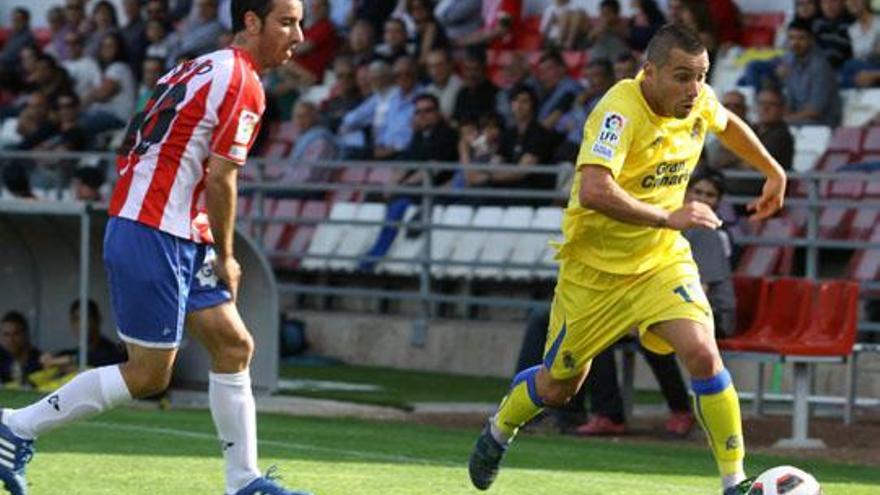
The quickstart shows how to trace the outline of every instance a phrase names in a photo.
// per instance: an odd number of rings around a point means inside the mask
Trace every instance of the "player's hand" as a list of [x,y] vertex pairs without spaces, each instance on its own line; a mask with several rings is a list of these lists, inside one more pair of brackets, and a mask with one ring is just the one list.
[[234,302],[237,298],[237,292],[241,276],[241,268],[238,262],[232,256],[222,257],[218,256],[214,261],[213,265],[214,271],[219,280],[224,281],[229,288]]
[[782,208],[786,186],[786,180],[784,176],[780,178],[768,178],[763,187],[761,197],[748,204],[748,211],[753,212],[748,219],[751,221],[760,221],[770,217]]
[[704,227],[712,229],[716,229],[721,226],[722,222],[710,207],[704,203],[694,201],[685,204],[680,208],[669,214],[666,221],[666,226],[672,229],[681,231],[696,227]]

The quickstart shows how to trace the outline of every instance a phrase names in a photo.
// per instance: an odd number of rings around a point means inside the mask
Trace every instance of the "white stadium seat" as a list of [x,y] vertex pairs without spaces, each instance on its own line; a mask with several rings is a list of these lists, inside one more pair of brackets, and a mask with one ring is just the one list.
[[[463,231],[459,230],[433,230],[431,234],[431,255],[432,261],[448,261]],[[462,227],[470,226],[474,213],[473,207],[462,205],[450,205],[443,210],[443,215],[440,222],[434,225]],[[436,276],[441,275],[444,271],[445,266],[436,265],[432,267],[432,273]]]
[[[356,257],[365,253],[376,239],[381,228],[379,225],[351,225],[346,230],[335,252],[337,256]],[[363,221],[380,222],[384,220],[386,205],[381,203],[363,203],[358,208],[354,220]],[[348,271],[354,271],[358,263],[357,259],[333,259],[328,262],[329,269]]]
[[[408,259],[413,261],[383,261],[378,266],[378,272],[400,275],[410,275],[418,273],[420,269],[416,263],[420,257],[425,243],[425,235],[419,235],[411,238],[407,236],[407,228],[402,228],[396,237],[385,257],[396,259]],[[410,205],[403,216],[403,224],[407,225],[414,219],[420,207],[415,205]],[[433,207],[431,218],[433,223],[441,223],[444,210],[443,206],[438,205]]]
[[[491,232],[485,242],[484,247],[479,256],[479,261],[485,263],[504,263],[509,261],[514,249],[527,233],[503,232]],[[519,228],[526,229],[530,227],[535,215],[535,211],[532,207],[522,206],[514,206],[506,209],[503,214],[500,225],[506,228]],[[493,266],[479,267],[474,270],[474,275],[478,277],[500,279],[503,275],[503,267]]]
[[[478,261],[479,257],[490,234],[485,228],[496,227],[501,224],[504,212],[503,208],[495,206],[485,206],[477,208],[471,226],[475,228],[467,232],[460,232],[449,259],[450,261],[470,263]],[[440,272],[449,277],[470,277],[473,271],[474,266],[456,265],[450,265]]]
[[[519,235],[509,259],[510,263],[515,264],[536,265],[541,262],[546,254],[551,260],[555,251],[549,244],[551,239],[561,240],[561,233],[554,234],[536,232]],[[563,211],[560,207],[541,207],[536,210],[530,225],[532,229],[560,231]],[[537,276],[537,268],[508,268],[505,274],[508,278],[521,280]]]
[[[315,270],[325,269],[328,265],[328,258],[317,258],[312,256],[327,256],[335,253],[339,244],[345,236],[350,226],[342,224],[320,224],[317,228],[301,266],[306,269]],[[355,219],[357,210],[359,204],[348,202],[337,202],[332,205],[329,220],[347,221]]]

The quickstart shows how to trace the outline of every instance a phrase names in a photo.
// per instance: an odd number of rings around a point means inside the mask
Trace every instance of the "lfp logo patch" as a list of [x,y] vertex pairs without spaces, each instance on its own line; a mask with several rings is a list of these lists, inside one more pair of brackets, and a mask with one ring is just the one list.
[[626,124],[626,119],[620,114],[613,112],[609,112],[604,115],[598,136],[592,147],[592,152],[596,155],[609,160],[613,157],[614,149],[619,143],[624,128]]

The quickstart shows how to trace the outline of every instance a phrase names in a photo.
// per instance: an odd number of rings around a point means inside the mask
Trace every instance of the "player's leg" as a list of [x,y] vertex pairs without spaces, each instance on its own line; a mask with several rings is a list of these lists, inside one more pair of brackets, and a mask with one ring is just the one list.
[[670,414],[665,424],[667,432],[680,436],[686,436],[690,431],[695,423],[695,419],[691,411],[690,398],[676,358],[676,354],[660,354],[641,348],[642,353],[658,383],[669,408]]
[[706,434],[722,478],[722,484],[725,489],[735,486],[745,478],[743,466],[744,450],[739,400],[729,373],[725,368],[714,340],[714,331],[710,325],[690,320],[681,319],[662,322],[652,326],[650,331],[661,337],[674,348],[691,377],[695,413]]
[[201,268],[193,279],[187,309],[186,325],[189,332],[204,346],[211,356],[211,369],[209,373],[209,403],[211,412],[221,443],[225,463],[226,493],[241,495],[256,493],[292,495],[305,493],[285,490],[268,477],[260,474],[257,461],[257,435],[255,402],[252,391],[249,366],[254,350],[254,343],[225,285],[216,278],[211,267],[213,255],[209,249],[201,247],[198,258]]

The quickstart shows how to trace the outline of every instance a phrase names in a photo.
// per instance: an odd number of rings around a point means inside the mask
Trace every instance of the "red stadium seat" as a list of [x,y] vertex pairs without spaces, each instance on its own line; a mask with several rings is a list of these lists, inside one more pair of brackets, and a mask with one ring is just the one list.
[[[350,167],[345,167],[334,181],[341,184],[356,185],[363,184],[366,180],[369,170],[367,166],[352,166]],[[349,202],[356,202],[361,200],[363,196],[363,192],[356,188],[352,189],[331,191],[330,194],[333,203],[342,201]]]
[[743,33],[742,44],[747,47],[760,47],[773,46],[777,30],[784,21],[786,15],[782,12],[763,12],[759,13],[743,14]]
[[568,75],[577,80],[581,77],[582,71],[587,64],[589,59],[589,52],[584,50],[580,50],[576,51],[567,51],[562,53],[567,69]]
[[726,350],[751,351],[766,351],[776,342],[781,342],[790,337],[804,327],[810,314],[812,290],[813,285],[810,280],[797,278],[783,278],[771,282],[766,296],[759,305],[754,324],[738,337],[719,340],[719,348]]
[[816,287],[811,312],[807,324],[795,339],[780,342],[773,350],[783,355],[844,356],[851,354],[857,331],[859,288],[856,282],[838,280],[820,282]]
[[[848,236],[850,226],[856,213],[856,209],[836,206],[830,206],[823,209],[819,219],[819,228],[820,236],[826,238],[844,238]],[[848,200],[857,200],[862,197],[865,186],[865,181],[858,179],[840,179],[831,181],[827,197]]]
[[[880,273],[880,249],[862,249],[855,252],[848,270],[848,278],[852,280],[861,281],[873,281],[877,280]],[[875,225],[872,230],[868,241],[880,243],[880,225]]]
[[[263,237],[263,245],[265,250],[270,251],[276,251],[284,249],[283,241],[291,236],[289,235],[294,227],[292,223],[286,222],[274,222],[267,223]],[[281,199],[273,201],[272,210],[264,213],[268,216],[289,217],[296,217],[300,209],[300,201],[295,199]],[[275,264],[276,258],[270,255],[270,260]]]
[[[778,274],[787,274],[791,272],[791,265],[793,261],[793,248],[789,247],[765,245],[754,245],[747,247],[736,269],[736,274],[741,276],[762,277]],[[760,236],[775,239],[791,239],[797,232],[797,226],[792,219],[784,217],[768,219],[761,230]]]
[[856,127],[845,127],[841,126],[835,130],[828,144],[828,151],[839,151],[848,152],[854,154],[861,153],[864,134],[864,129]]
[[733,276],[733,282],[736,298],[736,321],[735,336],[739,336],[754,325],[759,306],[762,301],[766,299],[769,287],[767,279],[756,277]]
[[[316,229],[317,225],[313,223],[299,223],[289,234],[289,239],[284,239],[282,243],[283,250],[290,255],[279,265],[286,268],[293,269],[297,268],[303,256],[306,252]],[[302,206],[299,215],[299,219],[306,220],[319,221],[327,218],[329,211],[329,206],[326,201],[316,200],[308,200]]]
[[874,126],[869,128],[868,128],[865,134],[862,150],[865,152],[880,152],[880,126]]

